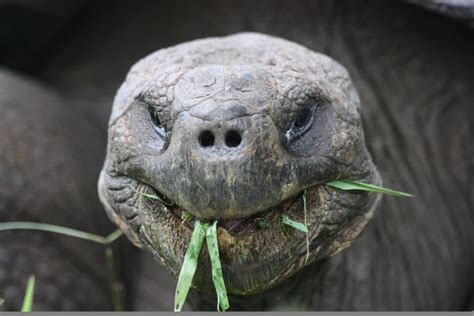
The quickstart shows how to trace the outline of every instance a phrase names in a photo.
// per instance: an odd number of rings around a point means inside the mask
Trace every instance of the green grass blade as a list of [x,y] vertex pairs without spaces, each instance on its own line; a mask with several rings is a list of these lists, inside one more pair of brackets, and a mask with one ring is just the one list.
[[192,280],[197,267],[198,258],[203,244],[207,229],[209,225],[208,223],[202,223],[198,220],[196,220],[194,229],[189,246],[188,247],[185,254],[183,263],[178,280],[175,295],[174,311],[181,311],[192,283]]
[[358,181],[346,180],[332,180],[334,181],[327,182],[326,185],[335,188],[343,190],[357,190],[375,192],[387,194],[396,196],[405,197],[413,197],[413,195],[408,193],[397,191],[390,189]]
[[117,274],[112,246],[105,246],[105,253],[106,263],[109,271],[111,295],[112,301],[113,311],[123,311],[124,309],[123,294],[122,290],[123,286],[119,279],[118,280]]
[[256,225],[260,228],[262,229],[266,229],[270,227],[271,225],[269,221],[267,219],[263,218],[257,218],[255,221]]
[[60,226],[42,223],[28,222],[5,222],[0,224],[0,231],[9,230],[35,230],[56,233],[64,235],[78,238],[91,241],[102,244],[107,244],[108,242],[106,238],[99,235],[94,234],[85,232],[78,230]]
[[303,194],[303,198],[304,216],[304,225],[307,231],[306,234],[306,251],[305,264],[306,264],[309,258],[309,238],[308,234],[307,215],[307,190],[305,190]]
[[308,230],[305,224],[291,220],[286,214],[283,214],[282,217],[282,223],[286,225],[290,226],[305,233],[308,233]]
[[213,281],[217,296],[217,311],[226,311],[230,307],[229,303],[226,289],[223,277],[221,264],[219,256],[219,252],[218,245],[216,228],[217,224],[217,221],[214,221],[214,223],[208,227],[206,234],[206,239],[211,263],[212,271],[212,275]]
[[168,206],[172,206],[173,204],[174,203],[169,203],[165,202],[162,198],[156,195],[145,193],[140,191],[134,190],[135,192],[140,194],[148,198],[152,199],[157,200],[162,203]]
[[189,212],[186,211],[183,211],[181,217],[182,223],[184,223],[189,221],[193,218],[193,214],[192,216]]
[[123,233],[120,229],[116,229],[116,230],[107,236],[105,237],[106,243],[110,245],[112,243],[116,240],[123,235]]
[[31,275],[28,280],[27,287],[25,293],[23,302],[21,310],[23,312],[31,312],[32,310],[34,292],[35,284],[35,276]]

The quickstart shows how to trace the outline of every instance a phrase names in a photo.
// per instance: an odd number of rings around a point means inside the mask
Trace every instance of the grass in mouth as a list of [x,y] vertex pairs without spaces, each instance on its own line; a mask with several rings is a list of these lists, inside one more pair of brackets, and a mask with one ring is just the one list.
[[[190,243],[186,251],[184,260],[178,280],[175,296],[175,311],[181,311],[192,283],[201,249],[206,238],[211,264],[213,281],[217,296],[217,311],[225,311],[230,307],[221,267],[217,238],[217,221],[211,223],[203,223],[196,219],[194,230]],[[0,231],[22,229],[52,232],[95,242],[106,246],[106,256],[109,267],[113,269],[111,244],[123,234],[119,229],[105,237],[98,235],[60,226],[42,223],[26,222],[6,222],[0,224]],[[414,197],[410,194],[358,181],[346,180],[333,180],[324,184],[337,189],[350,191],[355,190],[375,192],[404,197]],[[308,233],[306,189],[303,194],[304,218],[304,223],[291,220],[286,214],[282,214],[282,223],[306,234],[306,263],[309,256],[309,242]],[[35,282],[35,275],[29,277],[21,311],[28,312],[32,310]],[[114,310],[123,310],[120,295],[116,289],[113,294]],[[156,195],[135,191],[140,194],[169,206],[174,204],[166,202],[160,197]],[[262,228],[266,228],[270,225],[266,219],[258,219],[257,225]],[[184,213],[182,221],[190,220],[191,214]],[[4,299],[0,298],[0,305],[4,304]]]
[[[387,194],[402,197],[413,197],[413,195],[405,192],[397,191],[379,186],[358,181],[346,180],[334,180],[324,183],[328,186],[338,189],[348,191],[354,190],[374,192]],[[303,194],[304,219],[304,223],[302,223],[292,220],[285,214],[282,215],[282,223],[305,233],[306,235],[306,251],[305,264],[307,263],[309,256],[309,241],[307,219],[307,198],[306,200],[307,191],[305,190]]]
[[198,258],[205,238],[207,229],[210,225],[207,223],[202,223],[197,220],[195,224],[190,243],[186,251],[184,258],[183,264],[179,275],[176,289],[175,294],[175,298],[174,311],[181,311],[192,283],[193,278],[197,267]]
[[307,214],[307,201],[306,197],[307,195],[307,191],[306,188],[303,194],[303,198],[304,214],[304,224],[307,230],[306,235],[306,250],[305,265],[308,261],[309,257],[309,237],[308,233]]
[[286,214],[283,214],[282,217],[282,223],[289,226],[294,228],[305,233],[309,232],[308,231],[307,226],[303,223],[298,222],[290,219]]
[[186,222],[189,222],[193,217],[189,212],[185,211],[183,211],[181,216],[182,222],[182,224]]
[[226,288],[224,282],[219,254],[216,228],[217,224],[217,221],[214,221],[214,223],[208,227],[206,234],[206,239],[211,263],[212,271],[212,276],[217,296],[217,311],[224,311],[228,309],[229,305]]
[[132,190],[135,192],[146,197],[154,200],[158,200],[160,202],[165,205],[170,206],[174,205],[174,203],[172,203],[164,201],[164,199],[157,195],[150,194],[135,190]]
[[[186,251],[184,260],[178,280],[175,296],[175,311],[181,311],[192,283],[193,277],[197,268],[197,264],[199,255],[204,242],[204,235],[206,238],[208,251],[210,256],[212,271],[212,277],[217,296],[217,311],[224,311],[228,309],[229,305],[226,288],[223,278],[219,254],[216,229],[217,221],[211,223],[203,223],[196,219],[196,222],[189,246]],[[325,183],[328,186],[343,190],[359,190],[383,193],[397,196],[412,197],[412,195],[407,193],[397,191],[357,181],[343,180],[336,180]],[[282,215],[282,223],[306,234],[306,252],[305,265],[309,257],[309,242],[307,218],[307,191],[305,190],[303,194],[304,219],[304,223],[302,223],[292,220],[285,214]],[[267,226],[268,222],[263,219],[258,219],[257,225],[263,228]]]
[[197,266],[199,255],[204,242],[204,237],[206,237],[207,245],[211,263],[212,273],[212,277],[217,296],[217,311],[224,311],[229,308],[229,304],[220,261],[217,237],[217,221],[214,221],[212,224],[203,222],[196,220],[194,229],[190,243],[186,251],[182,267],[178,279],[175,295],[174,311],[181,311],[189,291]]
[[337,189],[350,191],[353,190],[376,192],[402,197],[415,197],[411,194],[394,190],[371,184],[358,181],[348,180],[332,180],[334,181],[327,182],[326,185]]
[[270,221],[264,218],[257,218],[255,221],[256,225],[260,228],[262,229],[266,229],[270,227],[271,226]]
[[305,264],[306,264],[309,258],[309,237],[308,233],[307,216],[307,201],[306,197],[307,193],[307,190],[305,190],[302,197],[303,197],[304,217],[304,223],[302,223],[292,220],[285,214],[282,215],[282,224],[287,225],[296,229],[306,234],[306,251]]

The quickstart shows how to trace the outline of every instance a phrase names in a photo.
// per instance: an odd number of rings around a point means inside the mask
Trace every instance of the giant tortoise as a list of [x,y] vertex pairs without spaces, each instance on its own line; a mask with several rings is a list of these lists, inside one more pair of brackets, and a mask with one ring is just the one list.
[[[464,19],[456,20],[407,2],[355,1],[281,1],[213,1],[95,2],[77,1],[67,9],[54,0],[42,9],[27,2],[0,2],[6,30],[0,35],[9,40],[0,54],[3,69],[0,74],[0,184],[0,222],[25,220],[62,225],[104,235],[115,229],[105,214],[129,237],[119,241],[115,258],[117,274],[123,287],[121,307],[132,310],[172,310],[174,289],[194,220],[219,220],[218,234],[224,277],[230,297],[231,310],[470,310],[473,305],[473,276],[472,149],[474,45],[470,9],[454,10],[450,5],[425,5]],[[27,277],[34,272],[37,282],[34,310],[110,310],[115,306],[110,284],[112,277],[104,260],[102,247],[80,240],[32,231],[0,232],[0,298],[5,300],[0,309],[19,310]],[[187,309],[216,310],[207,256],[202,255]],[[416,197],[404,199],[372,193],[341,191],[324,185],[329,179],[357,179],[409,192]],[[307,191],[309,255],[306,259],[306,234],[280,226],[281,213],[303,222],[302,195]],[[139,192],[161,195],[170,206],[148,199]],[[270,227],[259,227],[257,219],[270,218]],[[186,212],[194,218],[183,223],[180,216]]]

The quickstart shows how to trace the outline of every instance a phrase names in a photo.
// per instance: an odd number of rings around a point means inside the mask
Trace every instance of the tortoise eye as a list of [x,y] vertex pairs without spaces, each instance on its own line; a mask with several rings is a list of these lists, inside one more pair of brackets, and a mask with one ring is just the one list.
[[309,130],[312,125],[313,121],[314,111],[314,107],[309,107],[300,111],[293,122],[291,128],[287,132],[287,137],[289,141],[293,141],[299,138],[305,134],[305,132]]
[[293,124],[293,128],[295,128],[299,129],[303,128],[310,123],[312,115],[312,111],[310,108],[306,108],[298,113],[298,115],[294,121]]
[[151,120],[155,126],[160,127],[161,127],[161,123],[159,118],[156,112],[157,111],[151,110],[150,113]]
[[165,137],[166,135],[166,131],[164,127],[161,124],[160,117],[159,119],[158,112],[151,106],[148,107],[151,121],[153,123],[153,127],[156,132],[162,137]]

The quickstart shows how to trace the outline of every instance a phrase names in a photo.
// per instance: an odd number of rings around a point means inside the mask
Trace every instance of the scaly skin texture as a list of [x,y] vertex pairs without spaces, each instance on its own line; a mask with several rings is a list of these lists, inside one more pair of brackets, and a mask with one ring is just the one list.
[[[53,112],[39,107],[38,96],[27,92],[24,85],[14,84],[2,96],[10,95],[12,100],[26,100],[24,108],[15,103],[9,107],[21,115],[14,119],[2,111],[7,133],[1,132],[0,143],[7,142],[0,155],[12,153],[16,163],[0,171],[5,209],[2,220],[42,220],[107,235],[112,229],[101,222],[105,215],[101,205],[95,205],[94,183],[104,159],[107,122],[110,114],[111,101],[131,64],[154,50],[194,39],[251,30],[286,38],[338,60],[348,70],[360,96],[366,143],[386,186],[414,193],[413,200],[384,196],[380,209],[351,247],[333,257],[316,262],[270,290],[255,296],[231,297],[231,309],[260,310],[297,308],[313,310],[472,310],[474,225],[472,171],[472,116],[474,52],[472,29],[465,24],[404,1],[355,0],[351,1],[304,0],[254,1],[249,0],[229,1],[89,1],[66,20],[59,11],[66,7],[49,0],[37,5],[19,1],[1,3],[2,24],[8,32],[2,32],[4,64],[25,71],[60,94],[63,99]],[[87,285],[88,275],[106,275],[98,269],[83,270],[82,259],[88,254],[102,263],[102,249],[96,245],[65,237],[62,244],[52,242],[53,234],[14,231],[2,234],[1,253],[15,272],[0,266],[0,297],[7,299],[0,309],[16,310],[20,308],[26,280],[33,267],[42,267],[53,278],[38,277],[34,310],[67,309],[71,299],[76,299],[73,309],[112,308],[95,304],[110,296]],[[129,310],[171,310],[176,282],[147,252],[137,250],[122,257],[123,277],[131,281],[126,287]],[[188,299],[196,310],[216,310],[215,295],[213,291],[204,305],[202,292]],[[45,113],[63,112],[60,127],[51,128],[52,122]],[[8,9],[14,6],[39,8],[34,15]],[[17,160],[18,148],[30,153],[31,160]],[[69,193],[71,182],[89,194]],[[36,123],[45,129],[32,129],[31,121]],[[66,261],[81,269],[80,276]],[[57,260],[46,247],[57,250]],[[92,124],[77,120],[78,113]],[[93,152],[96,161],[85,164]],[[95,277],[96,282],[106,289],[106,284]],[[44,240],[39,245],[30,238]],[[35,158],[42,148],[42,159]],[[54,181],[46,183],[46,174]],[[65,162],[58,169],[57,160]],[[65,142],[51,143],[58,138]],[[78,280],[87,281],[79,287]],[[64,282],[66,274],[71,283]]]
[[[258,293],[273,286],[313,261],[332,255],[349,246],[372,216],[378,204],[379,195],[372,193],[351,193],[328,188],[324,183],[334,179],[345,178],[380,184],[380,178],[365,146],[359,111],[359,98],[345,69],[333,60],[289,41],[254,33],[246,33],[225,37],[193,41],[155,52],[133,66],[116,96],[109,124],[107,157],[99,180],[99,195],[109,216],[127,235],[134,244],[147,250],[176,276],[179,272],[192,230],[192,222],[183,224],[179,216],[184,209],[197,219],[225,221],[265,217],[271,226],[263,230],[250,222],[245,229],[234,231],[223,225],[217,229],[224,277],[228,293],[244,295]],[[283,213],[300,222],[305,221],[301,194],[307,189],[308,207],[307,217],[310,254],[306,262],[306,235],[282,226],[280,218]],[[198,270],[193,283],[197,289],[209,290],[212,286],[208,256],[201,256]],[[167,206],[139,195],[137,191],[161,195],[174,204]],[[237,135],[237,143],[229,143],[229,131]],[[204,132],[212,135],[212,140],[203,141]]]

